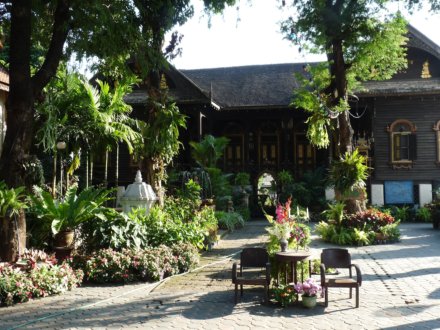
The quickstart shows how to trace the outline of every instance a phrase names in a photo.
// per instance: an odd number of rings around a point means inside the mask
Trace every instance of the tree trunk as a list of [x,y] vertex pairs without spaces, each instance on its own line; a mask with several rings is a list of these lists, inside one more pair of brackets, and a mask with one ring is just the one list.
[[2,238],[0,241],[0,260],[10,262],[14,262],[18,260],[19,256],[23,254],[24,252],[26,241],[26,222],[24,210],[20,210],[19,215],[0,217],[0,237]]
[[[330,89],[332,93],[332,105],[334,106],[338,105],[341,101],[347,99],[347,81],[345,59],[344,61],[342,40],[334,39],[331,44],[331,50],[327,55],[328,60],[330,63],[331,84]],[[339,156],[352,151],[352,146],[353,130],[350,122],[349,111],[345,111],[338,116],[338,139],[336,147],[336,155]]]
[[[31,13],[32,1],[26,0],[13,0],[11,10],[10,49],[9,53],[10,65],[10,92],[8,97],[6,122],[7,129],[0,161],[0,179],[4,180],[9,187],[17,187],[25,184],[22,170],[22,163],[28,156],[33,139],[34,110],[33,106],[35,97],[39,95],[43,89],[54,75],[57,69],[62,54],[63,46],[68,34],[68,26],[67,22],[69,17],[68,0],[59,0],[54,15],[53,29],[49,48],[44,63],[35,75],[31,79],[30,64],[31,36]],[[26,227],[24,212],[20,212],[16,230],[11,225],[16,222],[3,220],[0,236],[0,242],[13,242],[16,236],[18,240],[17,244],[7,243],[7,249],[1,252],[7,257],[6,261],[13,261],[18,252],[18,247],[25,248]]]

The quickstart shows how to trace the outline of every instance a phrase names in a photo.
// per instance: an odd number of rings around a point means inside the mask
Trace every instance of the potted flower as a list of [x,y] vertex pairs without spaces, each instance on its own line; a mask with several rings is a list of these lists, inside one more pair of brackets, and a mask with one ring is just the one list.
[[295,284],[294,287],[295,291],[299,294],[302,294],[302,302],[303,306],[308,308],[312,308],[317,305],[316,304],[317,294],[322,291],[322,289],[320,285],[316,283],[314,279],[310,278],[304,282]]
[[276,302],[278,302],[282,307],[286,307],[286,306],[291,304],[296,301],[297,295],[297,294],[292,286],[288,285],[281,285],[281,284],[278,286],[273,288],[272,291],[272,296]]

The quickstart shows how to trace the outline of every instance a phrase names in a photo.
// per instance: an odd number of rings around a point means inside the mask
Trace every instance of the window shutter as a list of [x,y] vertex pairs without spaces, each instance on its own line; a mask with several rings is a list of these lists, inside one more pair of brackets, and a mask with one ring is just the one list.
[[416,134],[411,134],[409,137],[409,159],[412,160],[416,160],[417,158],[417,149]]

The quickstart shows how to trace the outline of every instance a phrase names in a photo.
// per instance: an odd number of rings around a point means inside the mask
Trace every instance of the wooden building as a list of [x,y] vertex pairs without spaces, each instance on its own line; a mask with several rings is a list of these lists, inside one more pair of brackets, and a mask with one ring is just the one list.
[[[182,165],[191,166],[189,141],[199,141],[204,134],[228,137],[231,141],[226,150],[221,166],[227,172],[250,172],[254,185],[262,173],[274,174],[284,169],[291,171],[299,179],[305,171],[312,170],[319,166],[328,167],[331,151],[315,149],[306,139],[305,112],[290,107],[294,89],[299,86],[294,74],[304,70],[304,66],[311,63],[279,64],[177,71],[173,66],[165,72],[171,96],[175,99],[179,107],[188,117],[188,131],[182,132],[185,149],[177,159]],[[439,187],[440,177],[440,47],[409,25],[408,68],[387,81],[365,83],[352,99],[351,119],[354,130],[353,144],[368,157],[368,162],[373,168],[369,181],[371,202],[375,204],[394,203],[423,204],[431,200],[432,191]],[[145,90],[141,86],[126,98],[136,111],[141,111],[147,98]],[[121,181],[132,181],[135,164],[125,179],[121,174]]]

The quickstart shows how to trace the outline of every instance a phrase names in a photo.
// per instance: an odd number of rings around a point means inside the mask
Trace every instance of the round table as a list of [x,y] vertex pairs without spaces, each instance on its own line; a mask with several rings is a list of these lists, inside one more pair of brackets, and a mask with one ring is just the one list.
[[[297,273],[297,263],[308,260],[312,254],[310,252],[302,250],[298,251],[294,251],[278,252],[275,255],[275,260],[284,265],[285,281],[285,285],[292,282],[296,284],[298,282]],[[291,270],[291,277],[289,282],[288,277],[287,266],[290,263]],[[304,274],[302,270],[301,275],[301,281],[304,282]],[[309,274],[311,274],[311,265],[309,261]],[[280,281],[280,272],[278,272],[278,284]]]

